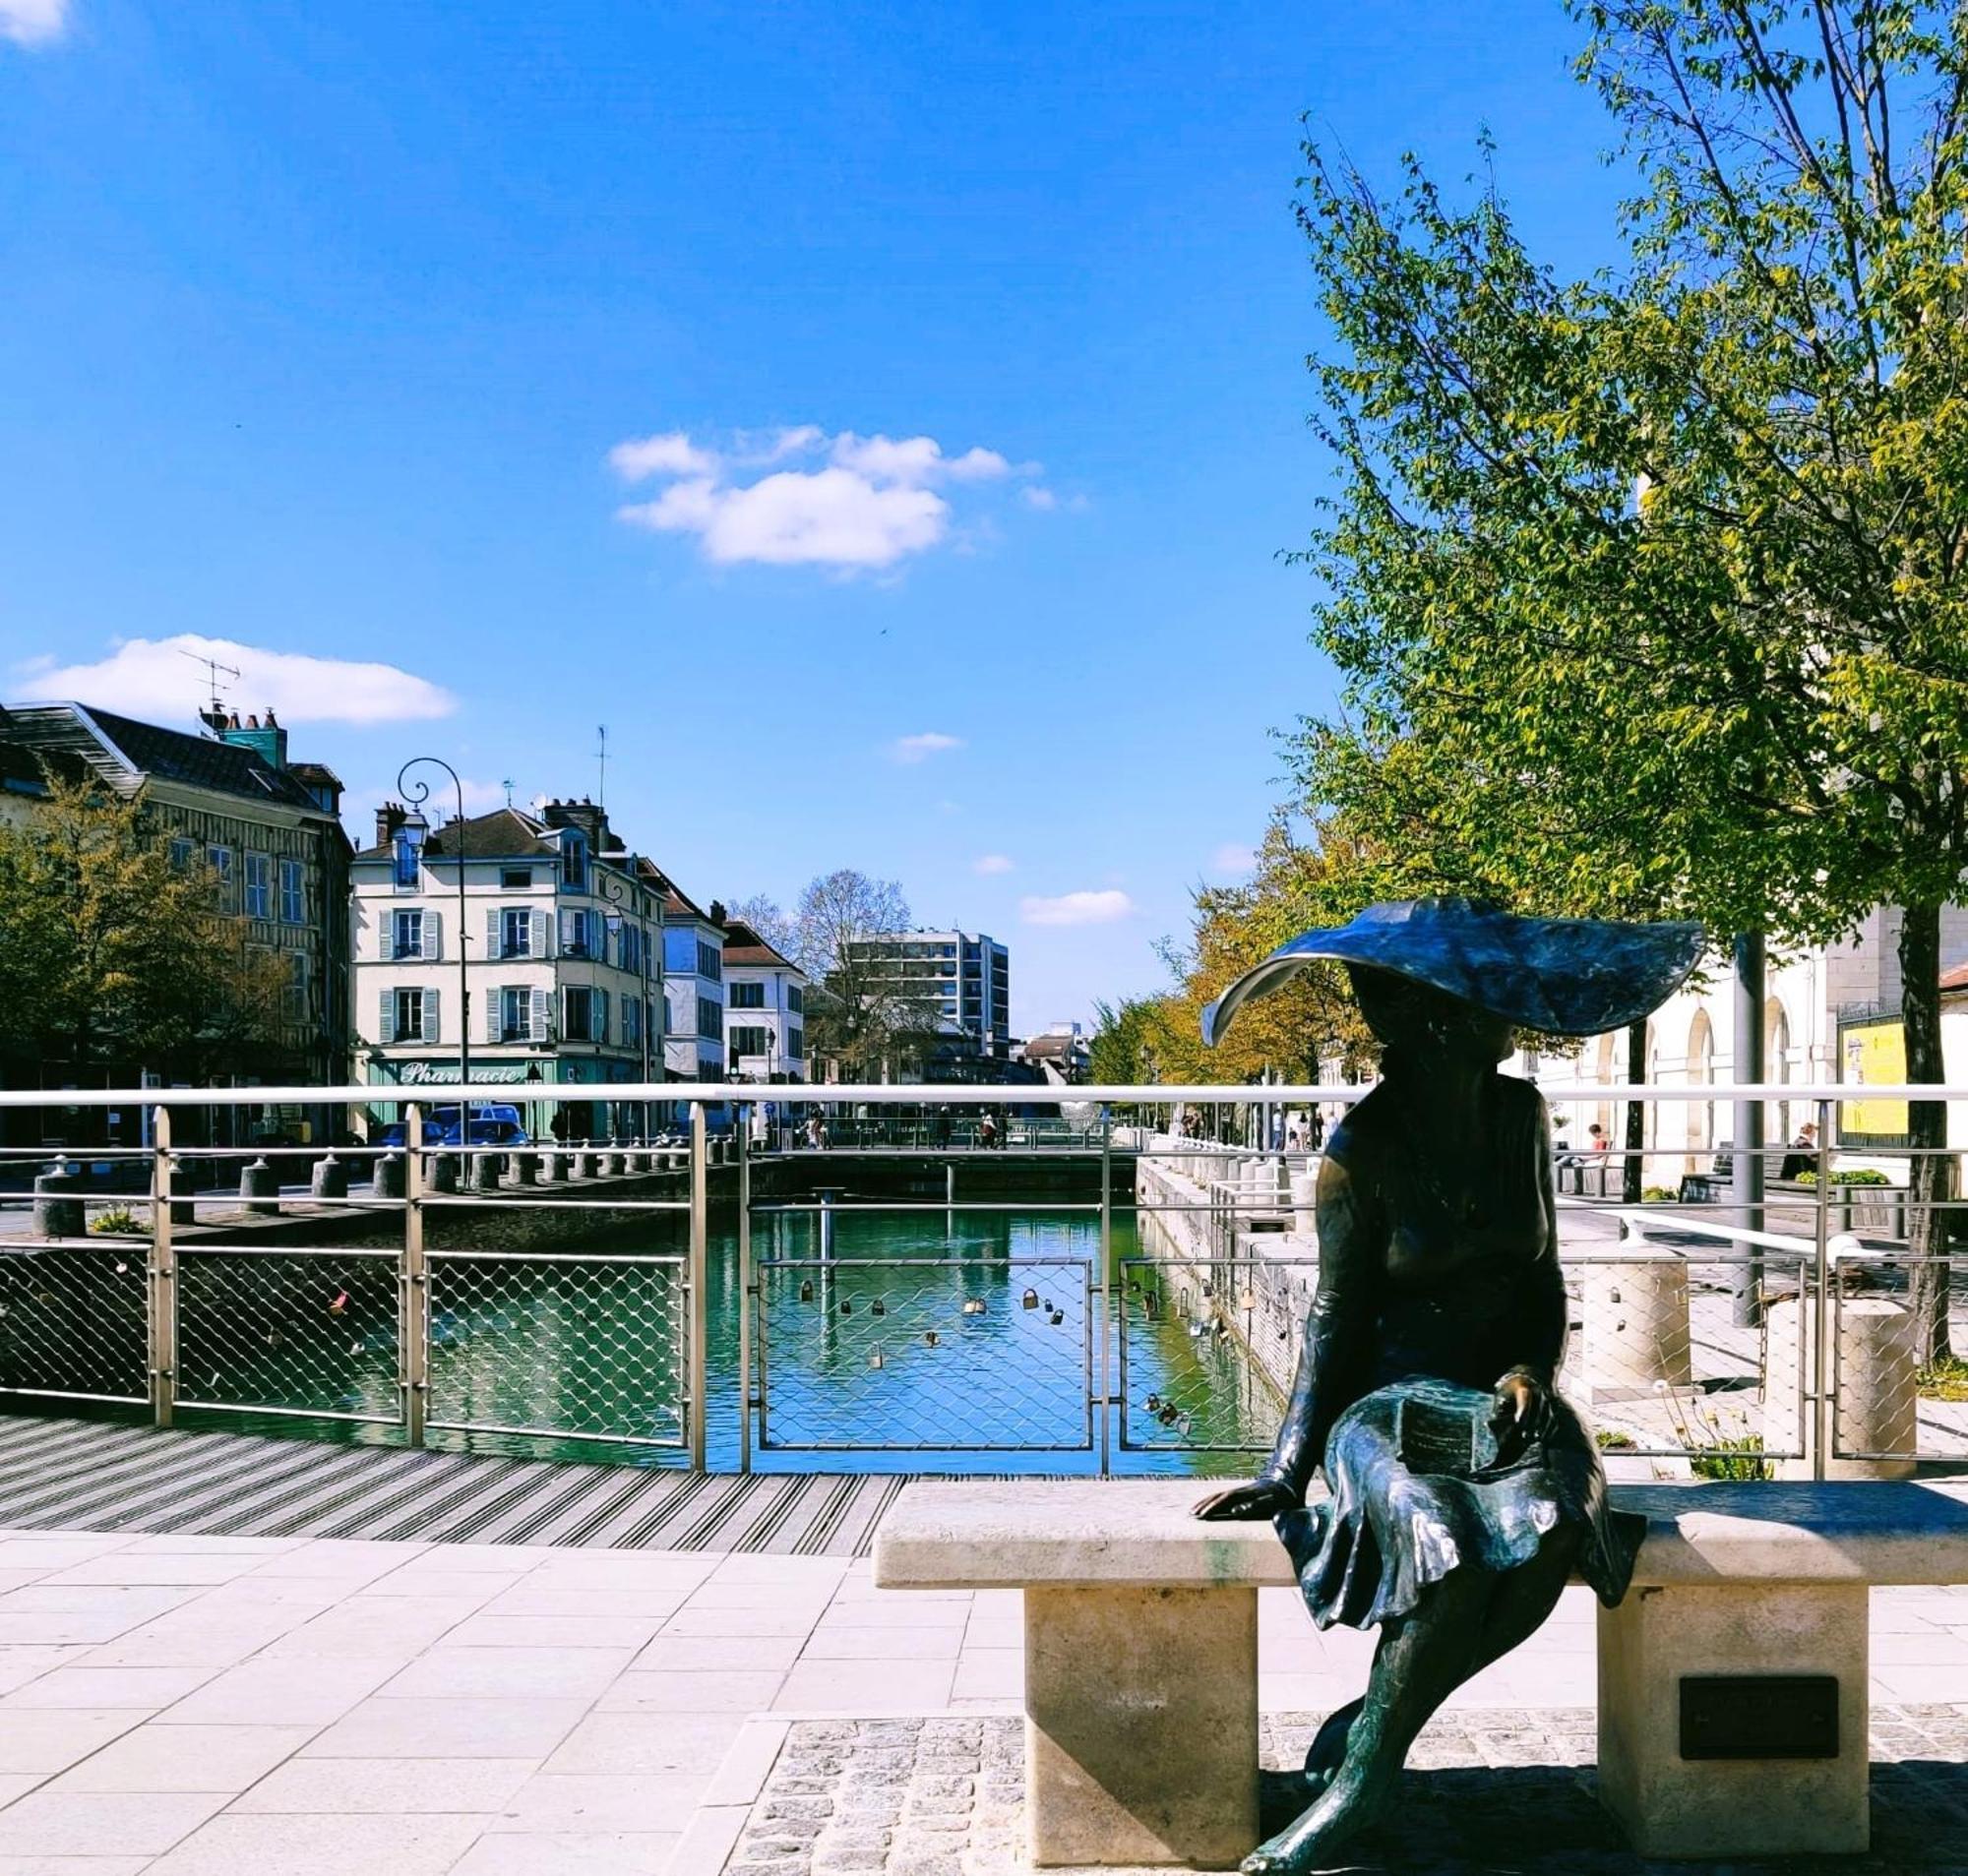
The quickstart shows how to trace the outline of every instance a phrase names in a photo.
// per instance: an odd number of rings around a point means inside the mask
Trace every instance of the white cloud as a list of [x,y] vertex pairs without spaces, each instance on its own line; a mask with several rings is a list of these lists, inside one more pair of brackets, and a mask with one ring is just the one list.
[[891,747],[891,753],[896,761],[908,764],[921,762],[930,756],[961,748],[964,742],[961,738],[939,732],[924,732],[898,738]]
[[396,666],[277,651],[225,639],[185,634],[154,640],[133,639],[115,642],[109,655],[94,662],[59,666],[44,658],[15,669],[11,686],[20,698],[71,699],[164,723],[190,718],[208,697],[208,675],[195,660],[213,659],[237,669],[239,677],[222,676],[226,696],[244,711],[272,708],[283,721],[369,724],[444,717],[456,709],[456,697],[439,686]]
[[62,35],[67,24],[70,0],[0,0],[0,36],[25,46],[49,43]]
[[1042,512],[1049,512],[1058,508],[1058,499],[1053,491],[1042,486],[1028,485],[1020,491],[1022,499],[1027,506]]
[[1024,923],[1041,926],[1076,926],[1109,923],[1131,916],[1137,909],[1128,894],[1118,889],[1076,891],[1053,897],[1026,896],[1020,902],[1020,915]]
[[[935,485],[968,484],[1039,473],[1039,464],[1014,465],[997,451],[974,446],[952,457],[927,435],[901,439],[844,431],[830,437],[816,426],[802,425],[767,432],[739,432],[729,452],[719,452],[678,431],[623,441],[610,452],[610,462],[627,479],[670,478],[653,500],[621,506],[617,518],[652,531],[693,534],[712,564],[756,563],[879,570],[942,544],[952,532],[953,509]],[[812,467],[781,467],[749,482],[732,473],[734,466],[760,468],[824,452],[827,460]]]
[[972,873],[982,877],[1001,876],[1015,871],[1015,862],[1005,854],[991,853],[977,857],[972,863]]
[[1248,845],[1236,842],[1228,842],[1216,848],[1211,856],[1210,867],[1213,872],[1237,877],[1247,877],[1256,870],[1258,856]]
[[658,474],[686,476],[711,475],[717,469],[717,457],[697,448],[684,432],[670,432],[620,442],[609,451],[609,463],[626,481],[640,481]]

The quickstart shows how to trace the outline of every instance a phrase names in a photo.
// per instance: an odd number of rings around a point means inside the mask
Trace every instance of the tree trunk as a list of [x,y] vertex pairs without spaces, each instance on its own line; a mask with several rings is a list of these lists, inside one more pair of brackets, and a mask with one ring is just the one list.
[[[1646,1112],[1644,1104],[1636,1100],[1628,1102],[1625,1107],[1623,1169],[1623,1198],[1628,1205],[1641,1202],[1644,1185],[1642,1150],[1644,1146]],[[1631,1085],[1638,1085],[1645,1080],[1647,1062],[1646,1020],[1642,1018],[1630,1026],[1628,1033],[1627,1080]]]
[[[1946,1103],[1937,1101],[1909,1103],[1910,1185],[1907,1221],[1910,1255],[1935,1261],[1915,1263],[1914,1293],[1923,1360],[1930,1363],[1951,1355],[1948,1316],[1950,1288],[1947,1256],[1950,1214],[1945,1205],[1953,1189],[1953,1160],[1942,1150],[1946,1144]],[[1941,1083],[1944,1079],[1939,1017],[1939,904],[1905,907],[1899,939],[1906,1074],[1909,1084]]]

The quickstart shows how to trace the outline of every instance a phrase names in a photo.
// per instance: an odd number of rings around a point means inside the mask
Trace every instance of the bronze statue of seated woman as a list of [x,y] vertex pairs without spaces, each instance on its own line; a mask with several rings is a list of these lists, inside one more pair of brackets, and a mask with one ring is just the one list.
[[[1308,1809],[1244,1862],[1246,1872],[1309,1872],[1383,1807],[1421,1727],[1455,1687],[1524,1640],[1545,1620],[1574,1571],[1611,1606],[1625,1594],[1644,1521],[1611,1511],[1594,1438],[1555,1386],[1569,1320],[1559,1258],[1548,1114],[1534,1084],[1498,1073],[1516,1027],[1564,1035],[1599,1034],[1639,1020],[1686,979],[1703,948],[1699,927],[1520,918],[1458,898],[1373,906],[1342,929],[1305,934],[1243,976],[1203,1014],[1204,1037],[1214,1044],[1240,1003],[1322,958],[1345,964],[1366,1020],[1384,1047],[1381,1082],[1329,1136],[1317,1189],[1319,1279],[1293,1391],[1270,1460],[1255,1482],[1216,1492],[1196,1507],[1201,1519],[1274,1519],[1316,1622],[1381,1630],[1367,1693],[1326,1720],[1307,1758]],[[1315,1467],[1324,1475],[1326,1498],[1305,1502]]]

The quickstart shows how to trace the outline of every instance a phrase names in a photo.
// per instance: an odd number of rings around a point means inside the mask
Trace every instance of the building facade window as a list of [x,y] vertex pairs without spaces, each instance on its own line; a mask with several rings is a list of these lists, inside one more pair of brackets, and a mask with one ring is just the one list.
[[728,987],[727,999],[729,1007],[736,1009],[761,1009],[766,1006],[765,986],[762,982],[734,982]]
[[563,989],[563,1037],[569,1041],[606,1042],[607,998],[604,992],[586,986],[569,986]]
[[189,838],[175,837],[169,841],[169,864],[174,872],[184,873],[191,869],[195,845]]
[[502,912],[500,952],[503,957],[511,958],[530,956],[532,951],[532,914],[526,908],[508,908]]
[[290,925],[299,925],[305,922],[305,901],[303,866],[298,860],[284,859],[278,863],[278,915],[281,922]]
[[771,1031],[764,1026],[742,1025],[733,1027],[729,1033],[729,1046],[735,1057],[742,1058],[768,1056],[770,1052]]
[[207,861],[217,880],[220,904],[225,909],[230,909],[233,901],[233,854],[230,848],[219,845],[212,845],[207,848]]
[[720,981],[722,973],[721,952],[718,947],[700,939],[697,946],[697,974],[710,981]]
[[527,987],[503,987],[500,993],[500,1041],[508,1043],[528,1041],[531,1035],[531,990]]
[[394,992],[394,1040],[400,1042],[436,1041],[435,1034],[425,1034],[425,993],[417,989],[399,989]]
[[697,999],[697,1033],[702,1040],[722,1040],[723,1008],[716,1000],[699,996]]
[[562,861],[562,883],[567,890],[574,892],[587,891],[587,853],[585,841],[579,835],[569,834],[564,841]]
[[501,871],[500,883],[502,890],[529,890],[532,885],[532,870],[528,868],[508,868]]
[[791,1060],[804,1060],[804,1039],[803,1030],[799,1028],[789,1028],[786,1033],[786,1056]]
[[391,956],[396,959],[420,958],[423,954],[425,914],[421,909],[398,909],[393,915]]
[[786,1008],[791,1012],[797,1014],[803,1013],[804,1007],[803,988],[797,984],[786,986]]
[[630,1048],[641,1048],[643,1036],[643,1006],[640,999],[624,998],[622,1005],[622,1043]]
[[593,911],[584,909],[563,909],[560,915],[562,955],[579,958],[591,958],[597,954],[600,923]]
[[311,981],[308,956],[304,953],[292,952],[288,954],[288,981],[284,995],[284,1016],[289,1023],[302,1024],[311,1020]]
[[400,888],[415,888],[420,882],[421,860],[418,844],[407,832],[399,832],[395,838],[393,850],[393,874],[395,885]]
[[265,920],[271,917],[271,863],[267,854],[249,851],[244,855],[244,908],[247,917]]
[[623,971],[639,976],[644,973],[644,935],[640,927],[619,921],[617,952],[617,963]]

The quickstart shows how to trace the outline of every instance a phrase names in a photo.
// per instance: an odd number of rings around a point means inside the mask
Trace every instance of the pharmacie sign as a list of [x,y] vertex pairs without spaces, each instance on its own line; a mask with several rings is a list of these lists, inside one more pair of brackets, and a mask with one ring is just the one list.
[[[412,1060],[399,1064],[399,1080],[403,1086],[456,1085],[459,1079],[458,1062]],[[469,1079],[472,1084],[522,1084],[527,1082],[530,1063],[521,1062],[472,1063]]]

